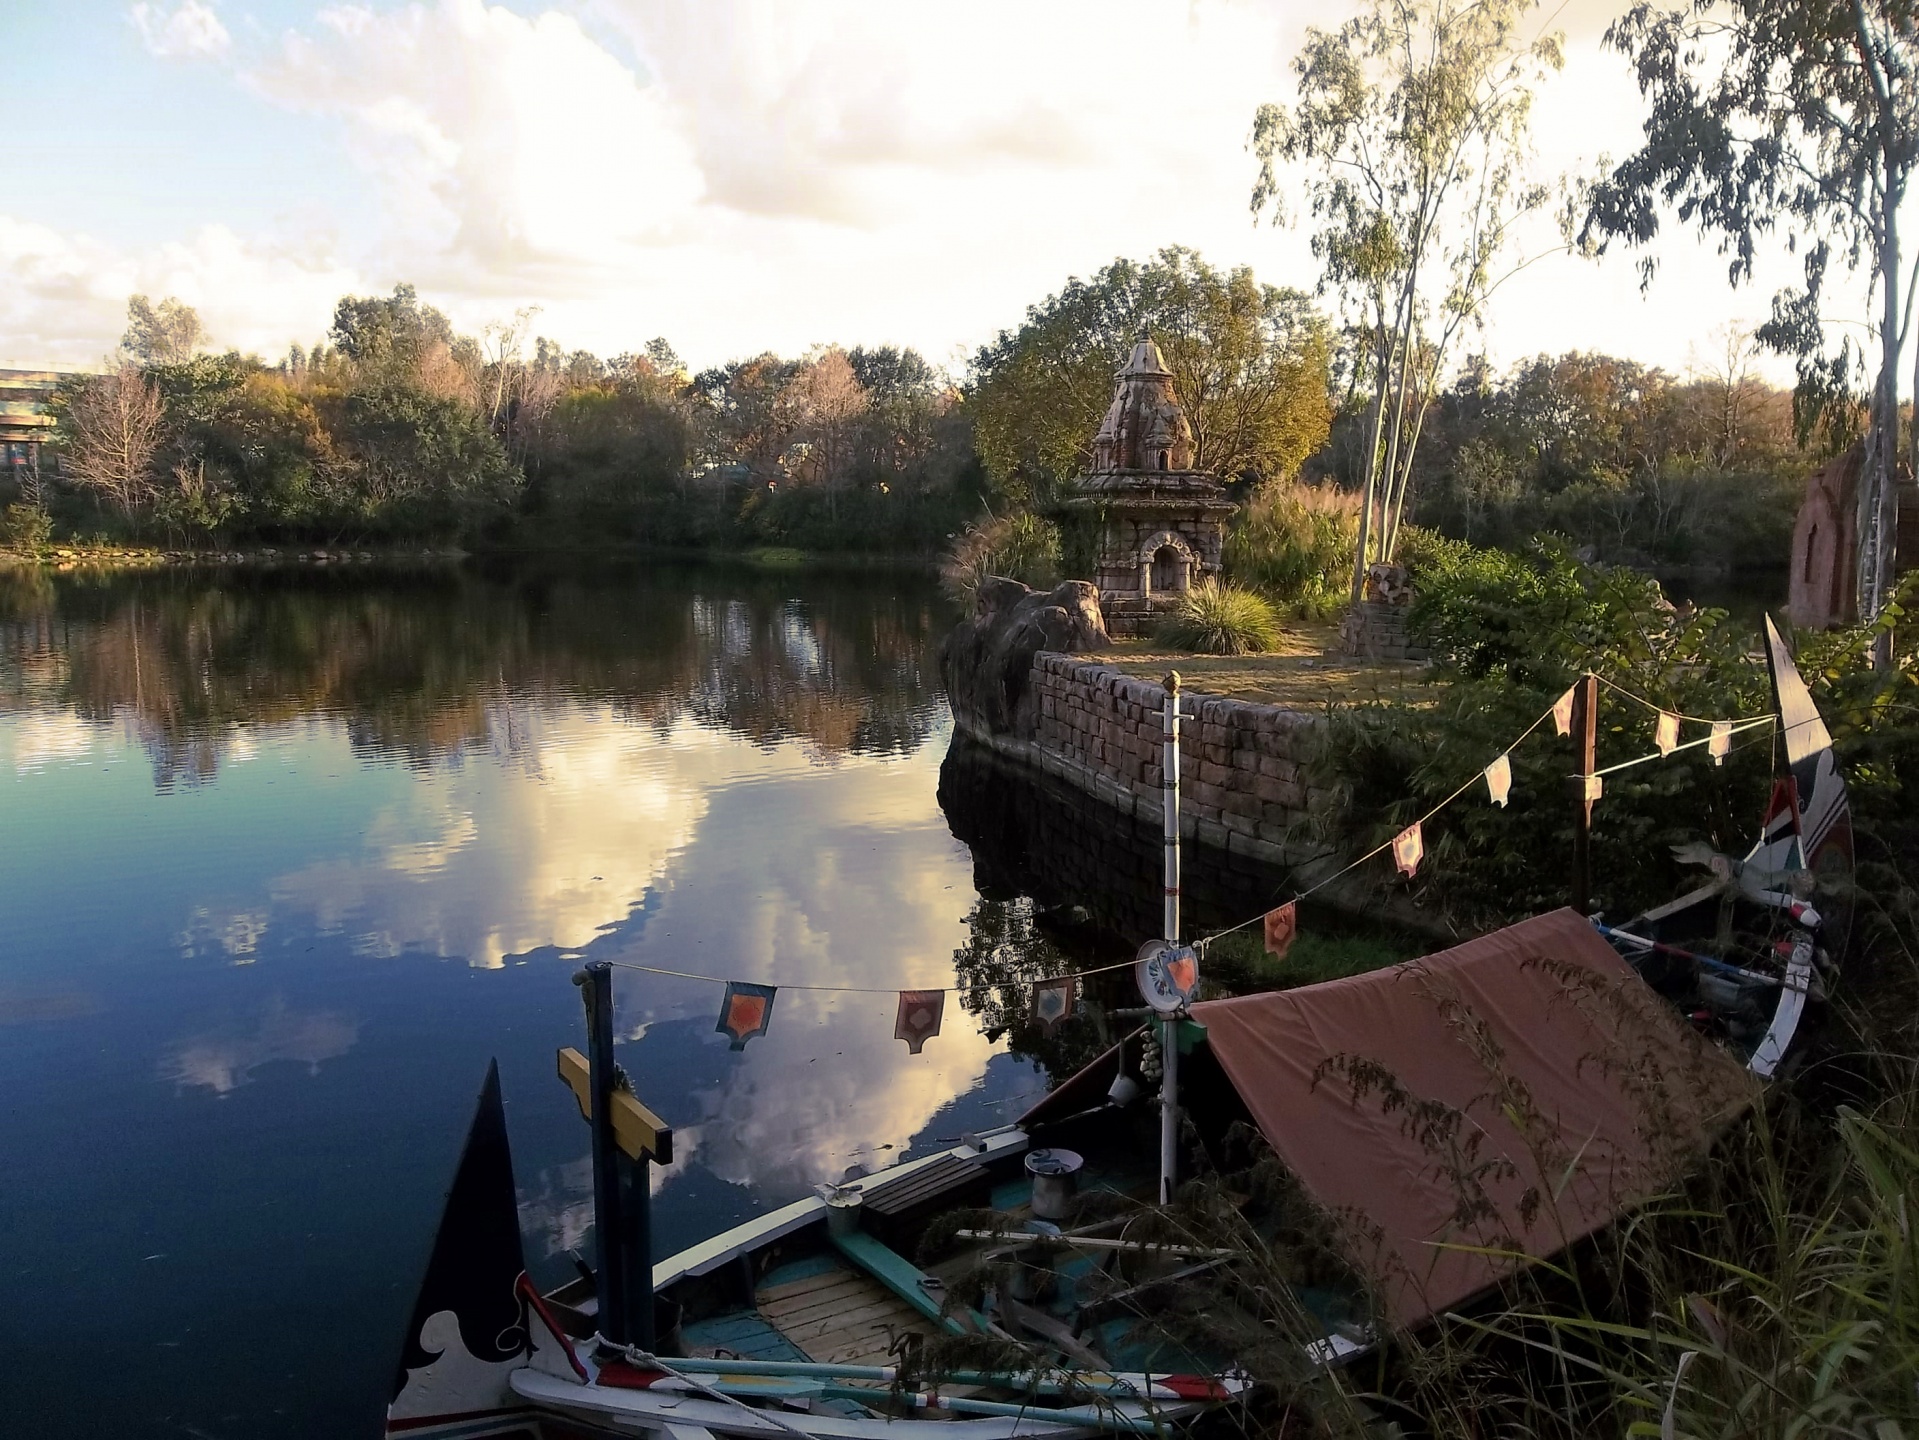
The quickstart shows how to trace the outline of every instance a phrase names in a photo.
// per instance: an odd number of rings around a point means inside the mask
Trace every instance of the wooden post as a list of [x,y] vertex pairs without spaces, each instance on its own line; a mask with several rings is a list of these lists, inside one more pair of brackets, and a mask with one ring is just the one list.
[[[1163,937],[1169,948],[1179,944],[1181,864],[1179,818],[1180,677],[1175,670],[1166,676],[1163,729],[1164,737],[1162,765],[1164,861],[1164,884]],[[1160,1029],[1162,1075],[1160,1149],[1160,1204],[1170,1204],[1177,1176],[1178,1102],[1178,1019],[1174,1016],[1164,1017]]]
[[615,1084],[611,967],[606,961],[589,961],[574,978],[583,990],[587,1014],[591,1137],[594,1186],[594,1212],[597,1247],[596,1288],[599,1336],[612,1345],[629,1343],[627,1281],[630,1268],[625,1259],[626,1226],[622,1222],[622,1198],[612,1100]]
[[1575,685],[1572,730],[1578,761],[1578,772],[1574,781],[1576,806],[1572,906],[1582,917],[1591,913],[1590,870],[1590,831],[1593,802],[1589,795],[1588,780],[1596,771],[1596,727],[1598,696],[1598,677],[1590,672]]
[[634,1160],[620,1154],[616,1160],[623,1174],[626,1233],[622,1247],[624,1272],[623,1287],[627,1304],[627,1341],[650,1354],[656,1349],[654,1293],[652,1283],[652,1246],[650,1228],[650,1163],[644,1155]]

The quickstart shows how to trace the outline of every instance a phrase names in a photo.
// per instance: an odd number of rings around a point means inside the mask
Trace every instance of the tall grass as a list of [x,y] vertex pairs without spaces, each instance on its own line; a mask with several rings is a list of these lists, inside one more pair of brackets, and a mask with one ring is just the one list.
[[1188,589],[1178,605],[1159,622],[1154,638],[1171,648],[1208,654],[1237,655],[1269,651],[1277,645],[1280,635],[1279,620],[1271,604],[1257,593],[1234,585],[1221,585],[1210,579]]
[[1358,531],[1359,503],[1357,497],[1329,485],[1317,487],[1271,481],[1259,488],[1227,535],[1224,553],[1225,572],[1236,582],[1256,588],[1275,603],[1300,618],[1320,618],[1338,611],[1347,597]]
[[981,582],[990,574],[1015,579],[1036,588],[1048,588],[1061,578],[1061,537],[1058,528],[1049,521],[1028,511],[1001,517],[990,516],[971,525],[954,539],[941,566],[941,584],[947,593],[970,608]]

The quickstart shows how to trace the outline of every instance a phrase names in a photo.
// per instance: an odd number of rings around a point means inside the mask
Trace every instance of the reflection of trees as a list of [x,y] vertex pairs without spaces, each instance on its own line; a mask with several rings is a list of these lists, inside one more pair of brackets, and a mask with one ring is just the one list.
[[969,937],[954,955],[961,1005],[980,1020],[980,1029],[991,1040],[1007,1036],[1010,1051],[1039,1060],[1055,1078],[1072,1074],[1107,1046],[1107,1029],[1097,1011],[1103,1001],[1110,1001],[1106,975],[1082,981],[1083,1013],[1062,1023],[1050,1039],[1031,1015],[1031,983],[1040,979],[1090,967],[1099,962],[1072,958],[1040,930],[1033,899],[1021,896],[1008,899],[981,898],[968,916]]
[[942,619],[931,587],[892,579],[883,586],[809,577],[801,583],[744,573],[652,566],[577,576],[519,570],[499,577],[452,569],[403,573],[245,572],[216,578],[176,571],[48,582],[39,572],[0,571],[0,711],[65,706],[88,720],[127,719],[151,752],[159,784],[211,776],[235,727],[328,717],[344,723],[356,751],[427,766],[472,748],[517,753],[527,745],[522,702],[599,701],[664,730],[682,717],[766,744],[798,739],[828,753],[900,751],[928,735],[938,712],[928,653]]

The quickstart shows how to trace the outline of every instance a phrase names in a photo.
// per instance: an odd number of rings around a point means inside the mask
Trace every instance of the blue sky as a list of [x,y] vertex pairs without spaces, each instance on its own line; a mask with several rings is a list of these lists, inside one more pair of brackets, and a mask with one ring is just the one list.
[[[1339,14],[1298,0],[1130,0],[887,4],[855,0],[411,0],[146,0],[0,6],[0,46],[35,98],[9,105],[9,143],[0,150],[0,364],[89,364],[113,346],[131,291],[176,295],[200,308],[215,341],[272,356],[322,335],[337,296],[411,282],[468,330],[535,308],[531,331],[611,354],[664,334],[695,364],[819,343],[906,343],[949,367],[1071,276],[1175,242],[1302,289],[1317,279],[1305,231],[1255,224],[1247,209],[1254,164],[1244,148],[1257,104],[1288,97],[1288,63],[1306,27]],[[1662,279],[1642,298],[1629,260],[1546,259],[1501,293],[1483,344],[1500,361],[1577,347],[1607,349],[1681,369],[1712,351],[1716,328],[1761,317],[1784,263],[1763,270],[1759,289],[1729,292],[1719,259],[1676,231],[1662,243]],[[1597,48],[1607,0],[1579,0],[1554,12],[1569,34],[1567,70],[1541,90],[1535,123],[1541,171],[1559,172],[1626,149],[1635,137],[1639,103],[1623,64]]]

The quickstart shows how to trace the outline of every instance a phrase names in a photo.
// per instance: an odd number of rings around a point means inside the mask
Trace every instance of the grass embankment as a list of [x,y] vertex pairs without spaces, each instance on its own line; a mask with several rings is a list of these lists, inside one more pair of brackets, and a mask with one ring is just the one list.
[[1211,695],[1298,708],[1320,708],[1329,704],[1385,701],[1422,708],[1435,704],[1443,686],[1422,663],[1358,659],[1340,654],[1338,626],[1332,623],[1288,621],[1274,650],[1263,655],[1207,656],[1169,650],[1150,639],[1117,641],[1095,657],[1135,677],[1160,681],[1170,669],[1179,671],[1184,687]]

